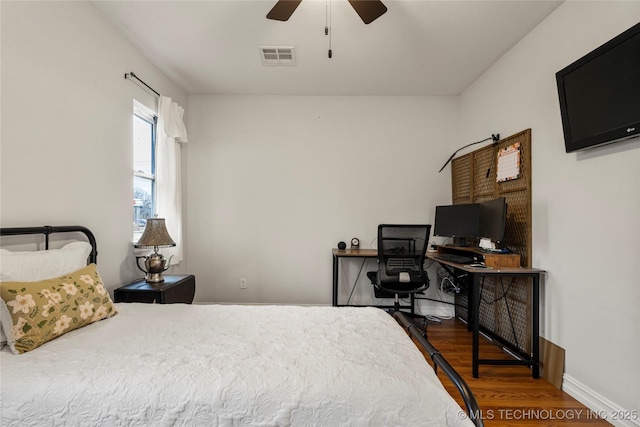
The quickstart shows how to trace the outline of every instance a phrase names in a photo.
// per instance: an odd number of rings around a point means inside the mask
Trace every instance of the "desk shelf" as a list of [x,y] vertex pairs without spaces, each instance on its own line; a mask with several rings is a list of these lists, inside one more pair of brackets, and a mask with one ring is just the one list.
[[495,268],[503,267],[506,268],[517,268],[521,267],[521,258],[519,254],[513,253],[494,253],[486,251],[473,247],[469,247],[449,245],[440,245],[438,248],[438,253],[445,253],[465,255],[469,255],[469,254],[481,256],[483,257],[485,265]]

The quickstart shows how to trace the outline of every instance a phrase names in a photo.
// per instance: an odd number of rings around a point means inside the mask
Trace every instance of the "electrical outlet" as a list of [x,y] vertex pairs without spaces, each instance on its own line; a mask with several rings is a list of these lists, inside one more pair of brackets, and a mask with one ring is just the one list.
[[245,278],[241,278],[240,281],[240,288],[243,289],[247,289],[247,279]]

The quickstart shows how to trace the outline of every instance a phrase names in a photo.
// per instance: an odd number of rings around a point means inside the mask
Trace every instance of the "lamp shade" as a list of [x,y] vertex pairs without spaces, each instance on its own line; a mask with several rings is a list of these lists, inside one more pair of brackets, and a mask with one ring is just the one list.
[[145,248],[166,247],[177,246],[170,236],[166,228],[165,219],[163,218],[151,218],[147,220],[143,234],[134,246],[137,248]]

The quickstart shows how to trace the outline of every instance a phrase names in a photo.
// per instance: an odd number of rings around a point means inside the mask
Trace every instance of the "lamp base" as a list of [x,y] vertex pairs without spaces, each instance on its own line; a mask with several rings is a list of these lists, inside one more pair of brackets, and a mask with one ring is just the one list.
[[[164,257],[164,256],[156,251],[152,254],[148,256],[136,257],[137,264],[139,269],[143,271],[146,275],[145,280],[149,283],[160,283],[164,281],[162,273],[169,269],[168,262]],[[144,269],[139,265],[139,260],[144,258],[145,262],[144,262],[146,269]]]
[[146,282],[151,283],[159,283],[164,282],[164,278],[162,274],[162,272],[158,273],[148,273],[146,277],[145,278]]

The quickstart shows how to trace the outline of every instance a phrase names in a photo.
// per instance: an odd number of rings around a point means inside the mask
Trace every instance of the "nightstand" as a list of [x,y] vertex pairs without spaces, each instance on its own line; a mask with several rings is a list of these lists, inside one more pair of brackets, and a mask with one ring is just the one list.
[[119,288],[114,291],[114,302],[130,302],[153,303],[169,304],[170,303],[186,303],[191,304],[193,300],[195,291],[195,275],[164,275],[164,281],[159,283],[148,283],[144,279],[140,279]]

